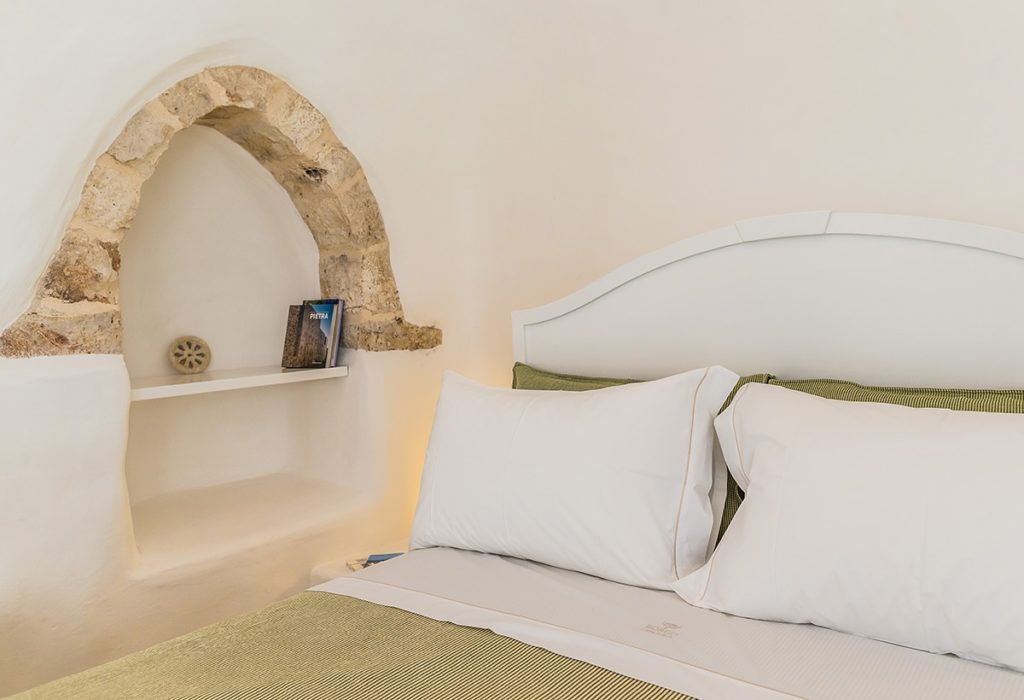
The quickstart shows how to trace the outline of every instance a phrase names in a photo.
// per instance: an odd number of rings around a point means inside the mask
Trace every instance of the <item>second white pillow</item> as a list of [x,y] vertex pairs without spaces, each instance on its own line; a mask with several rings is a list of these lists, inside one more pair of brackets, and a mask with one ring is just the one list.
[[739,377],[723,367],[709,367],[654,381],[585,392],[555,392],[512,390],[484,386],[449,372],[445,375],[428,450],[411,542],[412,547],[447,546],[525,558],[633,585],[662,589],[703,563],[714,523],[710,500],[714,417]]
[[708,564],[673,585],[685,601],[700,607],[750,618],[813,624],[904,645],[1024,669],[1024,566],[1018,552],[1024,517],[1019,502],[1024,489],[1024,416],[829,400],[774,386],[747,384],[715,423],[730,469],[747,496]]

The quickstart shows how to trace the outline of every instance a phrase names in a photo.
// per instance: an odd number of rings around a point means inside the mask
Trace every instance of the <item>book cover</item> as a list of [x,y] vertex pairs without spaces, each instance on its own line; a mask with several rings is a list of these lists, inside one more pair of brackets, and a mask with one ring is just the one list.
[[340,366],[341,362],[342,336],[342,329],[344,306],[344,300],[336,298],[325,298],[327,299],[312,300],[305,302],[312,304],[331,304],[335,306],[334,315],[329,336],[330,340],[326,367],[335,367]]
[[298,346],[302,316],[302,305],[291,305],[288,312],[281,364],[282,368],[292,368],[299,367]]
[[335,307],[334,304],[306,301],[301,308],[299,330],[294,360],[293,368],[322,368],[327,366],[330,339]]

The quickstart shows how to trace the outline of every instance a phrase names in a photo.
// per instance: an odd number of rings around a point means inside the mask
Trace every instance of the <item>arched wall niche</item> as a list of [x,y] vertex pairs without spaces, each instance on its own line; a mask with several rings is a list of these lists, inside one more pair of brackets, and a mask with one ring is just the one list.
[[119,298],[120,244],[136,215],[143,183],[149,178],[175,134],[194,124],[211,127],[246,149],[284,187],[317,242],[320,258],[320,284],[323,295],[346,299],[345,346],[372,351],[433,348],[441,343],[441,330],[406,323],[390,261],[389,244],[379,208],[358,160],[337,138],[323,114],[282,80],[263,70],[245,66],[210,67],[175,84],[137,112],[93,167],[58,249],[40,279],[30,308],[0,335],[0,356],[17,357],[87,353],[122,353],[122,337]]

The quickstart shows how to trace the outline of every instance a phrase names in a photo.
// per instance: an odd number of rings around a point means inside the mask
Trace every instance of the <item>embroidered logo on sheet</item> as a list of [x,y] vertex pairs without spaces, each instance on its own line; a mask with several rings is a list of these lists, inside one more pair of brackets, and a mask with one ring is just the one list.
[[677,637],[681,626],[675,624],[670,622],[663,622],[659,624],[648,624],[643,627],[642,631],[662,637],[671,639]]

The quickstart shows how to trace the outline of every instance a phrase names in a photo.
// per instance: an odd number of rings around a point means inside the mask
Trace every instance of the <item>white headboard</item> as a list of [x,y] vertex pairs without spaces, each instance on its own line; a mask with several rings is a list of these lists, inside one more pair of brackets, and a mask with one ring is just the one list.
[[748,220],[684,240],[630,262],[562,300],[512,314],[516,359],[545,369],[581,374],[651,378],[718,363],[742,374],[765,371],[787,378],[836,377],[874,384],[962,387],[1024,387],[1024,234],[958,222],[905,216],[828,212],[810,212]]

